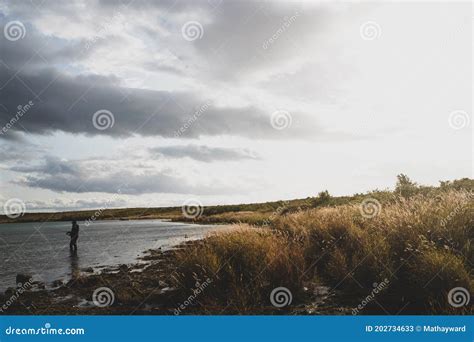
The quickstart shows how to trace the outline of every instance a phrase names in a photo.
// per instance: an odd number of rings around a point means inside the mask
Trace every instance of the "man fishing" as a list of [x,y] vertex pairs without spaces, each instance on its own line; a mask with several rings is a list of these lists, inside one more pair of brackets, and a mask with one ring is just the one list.
[[77,251],[77,242],[79,234],[79,226],[75,220],[73,221],[72,222],[72,227],[71,231],[66,233],[69,237],[70,235],[70,250],[73,251]]

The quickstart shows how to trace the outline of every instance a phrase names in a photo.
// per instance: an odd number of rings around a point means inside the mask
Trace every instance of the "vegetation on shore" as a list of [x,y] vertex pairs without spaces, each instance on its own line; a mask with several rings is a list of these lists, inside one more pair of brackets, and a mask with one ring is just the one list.
[[261,203],[207,206],[201,209],[202,214],[194,218],[186,217],[183,213],[182,207],[121,208],[117,209],[108,208],[107,206],[93,210],[84,210],[78,211],[33,213],[27,212],[17,218],[10,218],[4,215],[0,215],[0,223],[38,222],[57,221],[83,221],[91,219],[96,220],[122,220],[145,219],[163,219],[177,221],[188,221],[205,224],[236,223],[246,223],[259,226],[267,225],[277,217],[300,211],[323,207],[331,207],[348,204],[360,204],[366,197],[374,198],[382,202],[391,201],[398,196],[407,197],[418,194],[432,195],[440,191],[452,190],[461,190],[474,191],[474,180],[467,178],[451,181],[441,181],[439,187],[421,186],[413,182],[405,175],[401,174],[398,179],[395,191],[383,190],[375,190],[364,194],[360,193],[349,196],[332,197],[328,191],[322,191],[316,196],[303,199],[284,200]]
[[395,192],[375,192],[370,194],[381,206],[364,215],[362,204],[353,203],[336,206],[326,206],[277,215],[269,224],[268,229],[258,229],[242,224],[240,229],[212,236],[202,243],[176,253],[177,271],[177,286],[185,292],[207,279],[213,280],[200,296],[196,308],[197,312],[220,313],[263,313],[276,310],[270,300],[272,289],[285,286],[292,294],[292,303],[280,311],[288,313],[311,300],[312,291],[322,284],[328,285],[332,294],[338,294],[340,303],[357,308],[378,284],[384,282],[384,289],[364,305],[361,313],[416,314],[461,314],[471,312],[472,308],[468,303],[459,308],[450,305],[448,293],[452,288],[461,287],[473,294],[474,234],[474,220],[473,181],[467,180],[444,183],[438,188],[420,187],[401,174]]
[[[55,313],[170,314],[417,314],[473,314],[470,302],[455,305],[459,300],[450,296],[451,290],[462,288],[469,294],[474,290],[473,270],[474,260],[474,180],[464,179],[441,183],[439,187],[419,186],[404,175],[399,175],[394,191],[377,191],[346,197],[331,197],[327,190],[316,197],[299,200],[244,205],[207,207],[193,222],[236,222],[233,228],[210,235],[206,239],[185,244],[172,251],[153,251],[150,260],[156,259],[150,266],[136,265],[141,271],[122,265],[118,272],[82,275],[53,291],[25,292],[19,301],[9,308],[9,312],[26,313],[33,307]],[[110,287],[116,295],[112,306],[95,308],[74,306],[79,296],[89,298],[100,285]],[[160,215],[174,213],[170,219],[183,220],[180,208],[154,208],[162,211]],[[274,292],[278,289],[285,289],[285,305],[275,305]],[[123,209],[122,215],[129,214],[139,209]],[[65,302],[57,303],[59,295],[64,297]]]

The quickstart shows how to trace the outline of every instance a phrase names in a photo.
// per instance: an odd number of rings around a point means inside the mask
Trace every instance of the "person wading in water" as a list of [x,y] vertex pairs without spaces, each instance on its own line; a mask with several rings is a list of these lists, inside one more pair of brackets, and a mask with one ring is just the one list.
[[70,236],[70,250],[73,251],[77,251],[77,242],[79,234],[79,226],[75,220],[73,221],[72,222],[72,227],[71,231],[66,233],[66,234]]

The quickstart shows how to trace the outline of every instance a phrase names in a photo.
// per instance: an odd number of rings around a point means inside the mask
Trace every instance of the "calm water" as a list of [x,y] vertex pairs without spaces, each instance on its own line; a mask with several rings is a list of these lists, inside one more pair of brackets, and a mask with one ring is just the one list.
[[69,238],[65,233],[71,229],[71,222],[0,224],[0,289],[4,290],[10,286],[14,286],[16,276],[19,272],[32,275],[35,280],[43,281],[48,285],[56,279],[68,279],[72,273],[87,267],[97,268],[104,266],[134,263],[147,249],[160,247],[167,249],[186,240],[201,238],[208,232],[222,228],[218,226],[195,225],[155,220],[135,220],[131,221],[97,221],[87,226],[82,222],[78,222],[80,229],[77,256],[71,256],[69,249]]

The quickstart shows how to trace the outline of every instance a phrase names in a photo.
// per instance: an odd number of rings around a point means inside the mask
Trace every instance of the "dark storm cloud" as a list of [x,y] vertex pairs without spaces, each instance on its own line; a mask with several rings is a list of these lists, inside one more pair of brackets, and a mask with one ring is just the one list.
[[48,174],[53,176],[59,174],[77,175],[78,171],[74,165],[66,161],[60,160],[59,158],[48,156],[46,156],[43,163],[39,165],[19,165],[10,167],[11,171],[26,173],[32,173],[32,172]]
[[[267,113],[258,108],[250,106],[238,108],[217,107],[208,101],[204,101],[190,93],[118,88],[113,78],[94,75],[70,77],[51,70],[44,70],[34,74],[12,74],[2,69],[0,76],[2,80],[9,80],[2,90],[3,107],[0,107],[0,125],[4,125],[11,121],[17,107],[33,100],[34,106],[23,115],[18,125],[13,125],[12,131],[25,131],[29,133],[48,134],[57,131],[95,135],[102,134],[119,137],[125,137],[134,135],[151,136],[176,137],[179,131],[179,137],[198,137],[202,135],[220,135],[224,134],[263,138],[290,138],[295,135],[306,136],[314,131],[311,126],[296,125],[284,132],[275,130],[270,123],[271,113]],[[104,130],[97,129],[93,117],[95,112],[105,110],[112,112],[114,124]]]
[[97,192],[104,193],[115,193],[137,195],[148,193],[193,193],[195,189],[182,180],[162,173],[136,174],[124,171],[110,174],[92,174],[89,176],[83,174],[77,175],[62,174],[52,175],[27,175],[23,179],[16,181],[16,184],[36,188],[46,189],[58,192],[81,193]]
[[[57,64],[69,64],[81,61],[89,56],[94,50],[94,44],[87,48],[87,41],[83,39],[71,40],[62,39],[57,37],[43,34],[26,22],[23,23],[25,36],[21,39],[12,41],[7,39],[6,34],[0,35],[0,43],[2,47],[0,50],[0,67],[13,72],[26,71],[35,71],[53,66]],[[11,20],[17,20],[17,17],[2,17],[0,11],[0,26],[3,27]],[[3,81],[0,86],[3,87]]]
[[[70,133],[124,137],[136,135],[188,138],[196,138],[202,136],[231,135],[265,139],[338,139],[339,135],[324,131],[308,113],[293,112],[291,108],[284,108],[293,114],[293,125],[285,130],[275,130],[271,124],[272,110],[264,110],[254,105],[235,107],[222,107],[195,93],[187,91],[163,91],[123,88],[119,78],[112,75],[77,74],[81,64],[98,46],[106,46],[115,40],[127,44],[124,36],[109,36],[98,44],[87,45],[87,39],[64,39],[42,33],[26,20],[27,33],[24,39],[12,42],[1,36],[0,65],[0,87],[2,94],[0,102],[0,128],[9,122],[19,106],[33,100],[35,106],[5,134],[0,134],[1,139],[18,139],[18,132],[37,134],[49,134],[60,131]],[[163,71],[177,76],[220,79],[233,78],[246,70],[257,69],[277,61],[284,61],[296,52],[288,47],[305,40],[281,37],[270,53],[262,57],[262,44],[290,17],[298,12],[298,17],[291,23],[292,37],[303,37],[309,35],[304,29],[309,17],[303,17],[298,5],[279,4],[271,5],[259,2],[228,2],[204,3],[188,1],[169,1],[161,2],[135,1],[132,6],[121,9],[131,30],[149,31],[149,39],[142,38],[152,54],[164,46],[176,52],[178,67],[160,59],[144,59],[129,61],[135,66],[151,72]],[[70,20],[71,24],[90,29],[93,24],[94,32],[100,31],[100,20],[91,22],[77,14],[78,5],[46,1],[41,3],[40,16],[52,15]],[[204,38],[190,43],[181,37],[181,30],[173,30],[170,36],[163,35],[157,27],[157,21],[162,22],[166,13],[167,19],[179,28],[188,19],[206,18]],[[99,18],[108,19],[119,6],[117,2],[107,1],[90,2],[85,10]],[[34,21],[29,3],[12,1],[9,5],[10,17],[0,17],[2,24],[16,16]],[[100,110],[112,112],[114,125],[104,130],[99,130],[93,124],[93,114]],[[133,13],[143,15],[143,21],[136,21]],[[188,69],[188,63],[200,65]],[[213,97],[219,99],[218,87]],[[196,69],[205,74],[195,76]],[[252,57],[257,50],[257,61]],[[190,75],[183,74],[184,70],[189,70]]]
[[246,149],[232,148],[211,147],[203,145],[187,145],[185,146],[179,145],[168,146],[149,148],[152,155],[164,156],[170,158],[183,158],[187,157],[196,160],[204,162],[223,161],[235,161],[247,159],[258,159],[255,153]]
[[75,160],[67,161],[46,155],[42,162],[36,164],[11,166],[8,170],[23,174],[11,183],[22,186],[52,190],[56,192],[81,193],[103,193],[137,195],[152,193],[195,194],[216,194],[228,193],[233,190],[225,187],[197,185],[192,184],[185,179],[175,175],[171,170],[166,171],[148,170],[144,172],[132,172],[108,161],[106,163],[96,162],[91,163],[86,160]]

